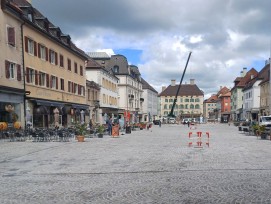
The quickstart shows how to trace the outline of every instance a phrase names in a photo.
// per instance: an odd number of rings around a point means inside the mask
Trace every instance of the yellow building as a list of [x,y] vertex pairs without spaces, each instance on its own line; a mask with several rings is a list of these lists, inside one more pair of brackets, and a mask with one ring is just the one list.
[[[182,84],[180,89],[177,95],[177,99],[173,114],[180,119],[187,118],[198,118],[202,116],[203,116],[203,105],[204,95],[203,93],[194,82],[194,79],[190,79],[190,84]],[[167,117],[171,111],[172,107],[178,88],[179,85],[176,84],[176,80],[171,80],[171,84],[167,87],[162,87],[162,91],[158,96],[160,99],[160,117]]]
[[21,26],[23,22],[20,18],[20,10],[15,6],[11,4],[6,4],[6,1],[1,1],[0,22],[0,77],[0,123],[3,122],[8,123],[8,127],[13,127],[15,122],[19,122],[23,127],[24,121],[24,85],[23,81],[22,52]]
[[88,58],[86,54],[75,46],[72,42],[69,36],[62,33],[60,28],[56,26],[51,22],[30,4],[27,1],[15,0],[12,2],[21,10],[24,23],[21,28],[21,32],[23,39],[23,51],[22,49],[25,86],[25,92],[30,94],[26,96],[26,113],[27,123],[36,127],[41,127],[70,126],[72,122],[79,121],[89,121],[89,107],[86,103],[85,91],[86,84],[85,63]]

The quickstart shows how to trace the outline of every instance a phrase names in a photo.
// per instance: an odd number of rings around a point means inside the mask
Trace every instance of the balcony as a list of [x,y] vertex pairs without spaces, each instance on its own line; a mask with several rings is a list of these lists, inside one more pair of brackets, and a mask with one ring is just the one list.
[[133,94],[129,94],[128,96],[129,100],[133,100],[134,99],[134,95]]

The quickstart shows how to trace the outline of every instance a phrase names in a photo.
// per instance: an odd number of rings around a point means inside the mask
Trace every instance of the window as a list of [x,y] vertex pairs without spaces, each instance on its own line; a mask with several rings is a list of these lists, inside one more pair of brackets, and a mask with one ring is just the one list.
[[195,109],[200,109],[200,105],[198,104],[196,104],[195,107]]
[[46,47],[40,44],[38,44],[38,57],[44,60],[46,60]]
[[165,103],[164,108],[165,109],[167,109],[167,105]]
[[16,68],[16,64],[14,63],[9,63],[9,78],[11,79],[15,79],[16,75],[15,77],[16,70],[15,72]]
[[39,79],[40,86],[46,86],[46,74],[42,72],[39,73],[39,78],[40,80]]
[[173,99],[169,99],[169,102],[173,102]]
[[26,68],[26,82],[29,83],[34,84],[35,80],[35,70],[30,68]]
[[113,72],[115,73],[119,73],[119,66],[115,65],[113,68]]
[[9,79],[16,79],[16,77],[18,81],[21,81],[22,79],[21,70],[21,66],[18,64],[16,64],[12,62],[10,62],[6,60],[5,63],[6,78]]
[[73,85],[71,81],[68,81],[68,92],[70,92],[71,93],[73,89],[72,85]]
[[56,89],[56,77],[55,76],[51,76],[51,88]]
[[200,102],[200,100],[201,99],[197,98],[196,97],[195,102]]
[[68,59],[67,58],[68,70],[71,71],[71,61],[72,60]]
[[7,34],[8,40],[8,44],[12,46],[15,46],[15,28],[13,27],[7,27]]
[[60,67],[64,67],[64,58],[62,54],[60,54]]
[[185,102],[189,102],[189,99],[187,98],[186,97]]
[[28,40],[28,53],[34,55],[34,49],[35,51],[34,47],[34,43],[35,44],[33,40],[29,39]]
[[168,99],[165,99],[165,102],[168,102]]
[[65,91],[64,90],[64,79],[62,77],[60,80],[60,84],[61,88],[60,86],[61,90]]
[[55,64],[56,62],[55,55],[57,54],[52,50],[50,50],[49,53],[49,60],[51,64]]
[[191,97],[190,102],[194,102],[194,99],[192,98]]

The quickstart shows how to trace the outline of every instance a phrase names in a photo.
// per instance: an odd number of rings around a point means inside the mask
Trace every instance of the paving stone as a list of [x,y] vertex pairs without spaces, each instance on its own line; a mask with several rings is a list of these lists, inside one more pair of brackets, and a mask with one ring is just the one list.
[[[85,143],[79,143],[74,140],[67,142],[18,142],[0,141],[0,203],[7,204],[13,203],[26,204],[44,203],[48,204],[55,203],[93,203],[97,204],[144,203],[150,204],[155,203],[234,203],[271,203],[271,196],[270,192],[271,182],[270,176],[271,172],[271,141],[258,139],[254,136],[247,136],[238,131],[237,127],[220,124],[203,124],[197,126],[197,129],[190,129],[186,126],[180,125],[170,125],[154,126],[149,130],[134,131],[130,134],[122,135],[118,138],[112,138],[108,136],[101,138],[87,138]],[[202,141],[207,142],[206,132],[210,132],[209,147],[204,143],[201,148],[196,147],[198,140],[195,133],[199,131],[203,133]],[[189,132],[193,132],[193,140],[188,137]],[[189,147],[191,140],[194,144]]]

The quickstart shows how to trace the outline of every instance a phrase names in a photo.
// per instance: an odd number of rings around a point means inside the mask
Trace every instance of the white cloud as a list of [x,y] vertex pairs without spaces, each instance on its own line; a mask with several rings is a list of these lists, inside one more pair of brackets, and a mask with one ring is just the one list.
[[[271,15],[271,0],[265,0],[258,1],[252,0],[232,0],[228,1],[220,0],[192,0],[188,1],[182,0],[149,0],[145,1],[123,0],[102,0],[96,1],[82,0],[78,1],[70,0],[47,1],[35,0],[32,4],[64,32],[70,34],[78,47],[86,51],[106,50],[110,54],[116,49],[136,49],[143,50],[141,58],[143,63],[137,64],[144,78],[160,92],[163,85],[169,85],[171,79],[180,80],[187,58],[189,51],[193,51],[185,78],[185,82],[194,77],[197,85],[208,95],[217,92],[220,86],[233,87],[233,81],[239,74],[243,67],[251,68],[252,61],[265,61],[269,56],[270,51]],[[69,15],[59,12],[59,7],[66,11]]]

